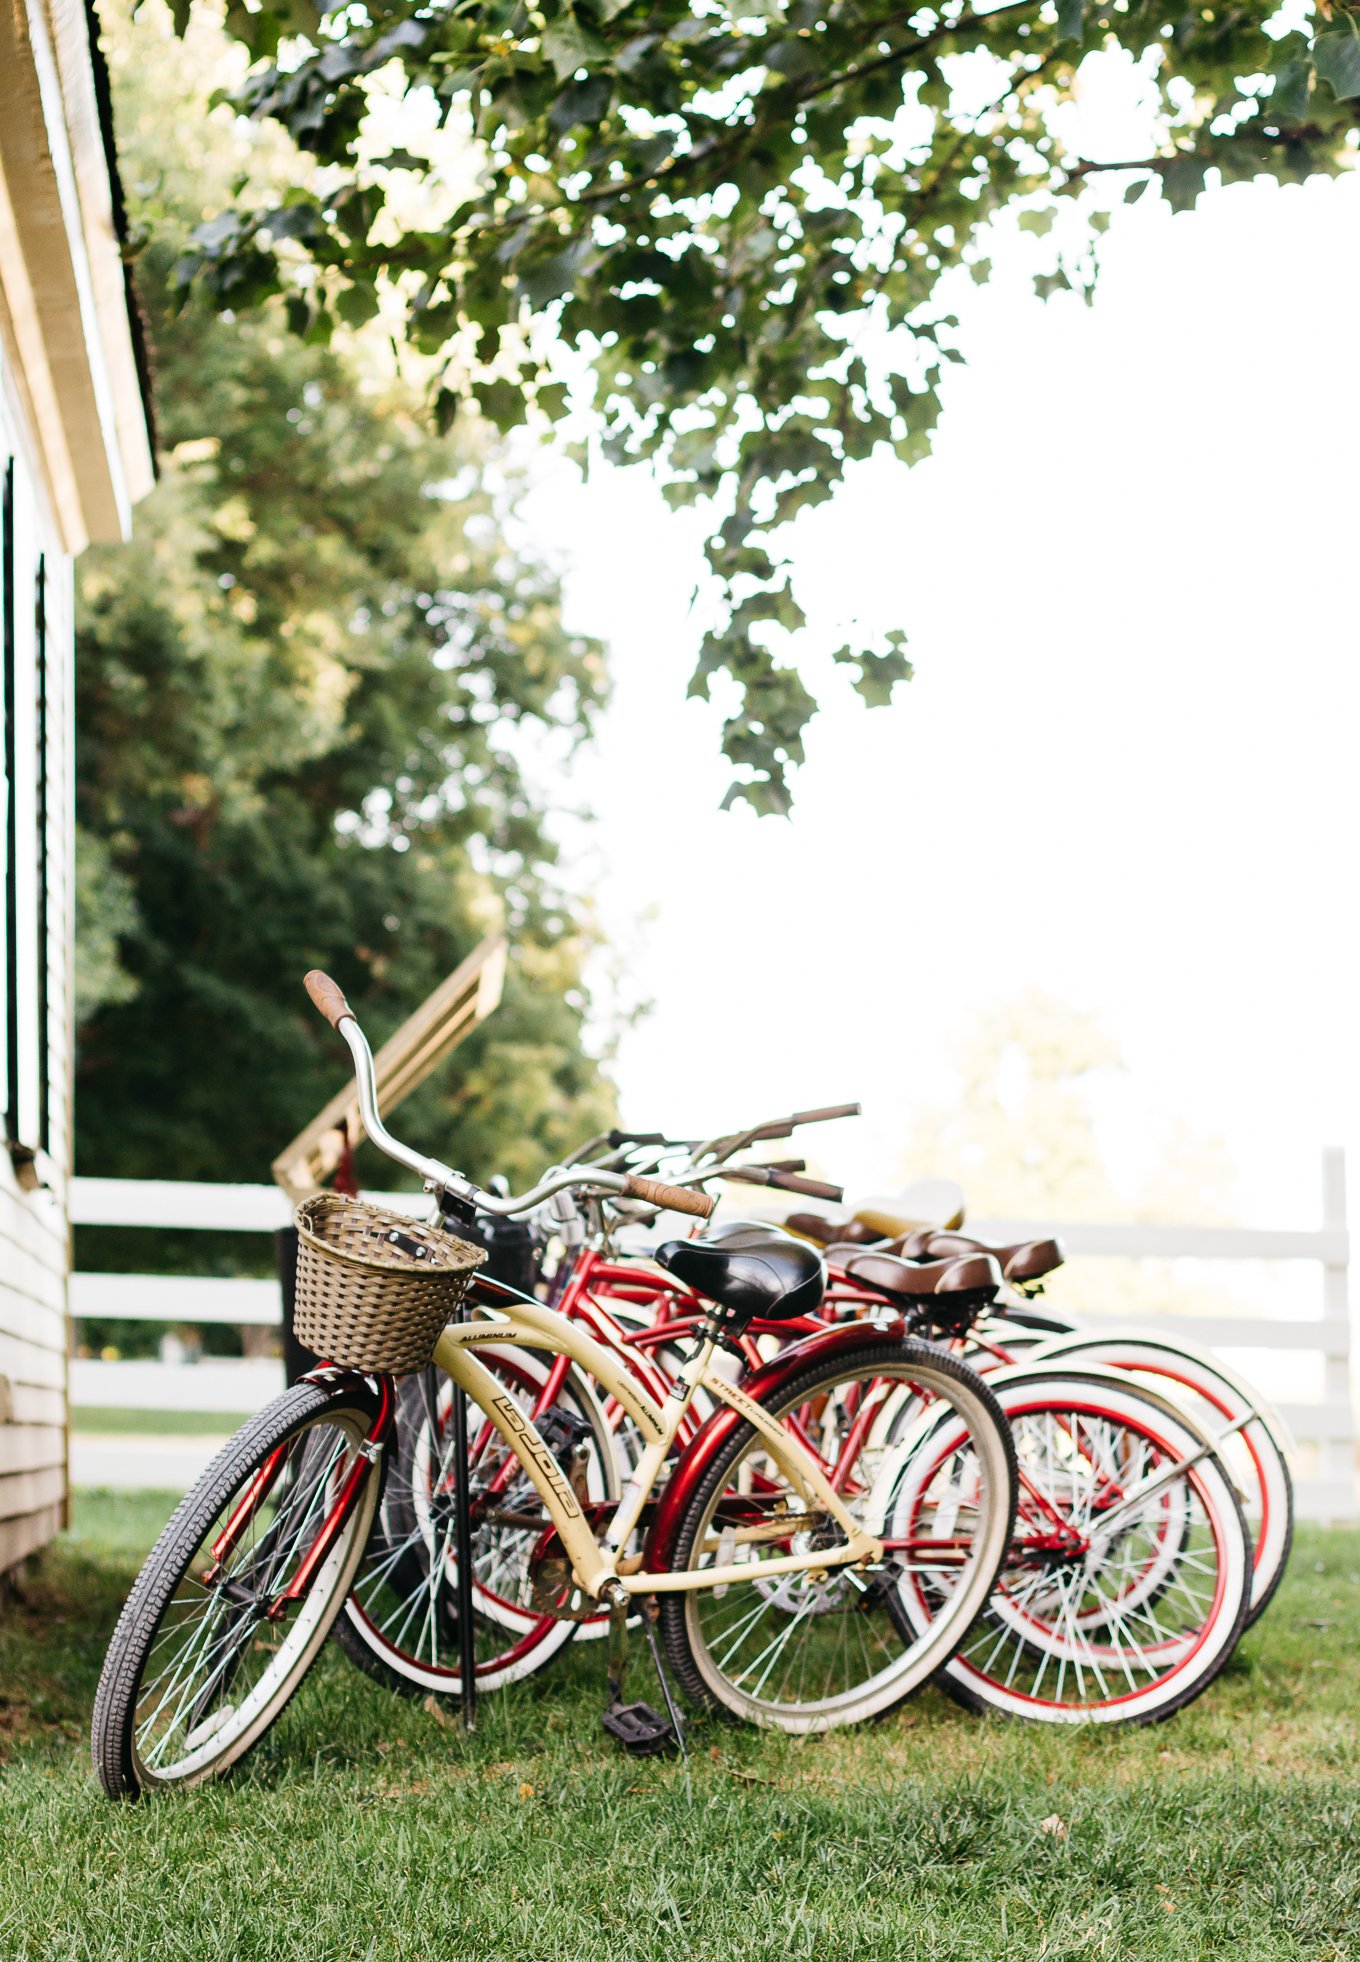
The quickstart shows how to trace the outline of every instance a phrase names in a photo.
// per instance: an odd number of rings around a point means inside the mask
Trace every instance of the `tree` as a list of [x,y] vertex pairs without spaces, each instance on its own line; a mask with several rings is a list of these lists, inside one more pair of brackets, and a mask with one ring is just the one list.
[[[710,500],[720,622],[705,638],[693,690],[726,669],[741,689],[723,747],[742,773],[728,795],[781,811],[814,702],[783,651],[803,619],[776,536],[789,518],[829,495],[848,464],[885,444],[909,464],[929,450],[945,363],[960,358],[948,276],[962,267],[986,279],[989,222],[1009,206],[1040,232],[1075,198],[1086,220],[1041,278],[1042,291],[1092,286],[1092,238],[1109,217],[1080,194],[1097,173],[1119,172],[1131,199],[1154,185],[1177,211],[1193,204],[1207,183],[1338,171],[1353,160],[1360,77],[1360,13],[1319,0],[1316,32],[1231,0],[1012,0],[983,12],[960,0],[931,0],[914,10],[872,0],[374,0],[361,10],[305,0],[229,0],[226,23],[255,63],[235,101],[252,117],[281,125],[323,167],[315,184],[282,198],[247,175],[235,200],[200,229],[180,271],[233,309],[284,292],[295,327],[313,339],[389,305],[436,367],[434,406],[442,424],[471,409],[500,427],[566,412],[571,353],[587,358],[609,458],[653,458],[675,503]],[[1124,50],[1149,90],[1147,153],[1114,163],[1073,153],[1068,112],[1082,59],[1102,49]],[[900,632],[875,645],[857,632],[839,652],[868,703],[882,702],[909,672]],[[461,135],[476,164],[462,193],[438,124]],[[191,0],[171,0],[182,26]]]
[[[169,303],[172,265],[204,207],[203,186],[230,175],[237,144],[229,115],[208,116],[203,51],[142,43],[114,68],[123,170],[139,214],[156,232],[139,263],[139,290],[153,330],[163,472],[128,544],[81,560],[78,695],[82,1010],[77,1082],[80,1169],[98,1174],[253,1179],[344,1078],[348,1059],[302,995],[301,974],[315,964],[338,975],[375,1039],[390,1031],[488,930],[507,925],[515,953],[500,1011],[403,1110],[403,1127],[473,1175],[526,1177],[612,1115],[613,1091],[589,1052],[582,964],[592,942],[589,914],[563,893],[534,772],[544,743],[567,749],[587,731],[605,682],[598,645],[563,628],[556,577],[513,537],[510,484],[487,431],[435,437],[362,339],[343,351],[299,342],[269,310],[234,322],[197,303],[175,313]],[[165,142],[167,123],[193,134],[196,162]]]
[[[903,1166],[905,1176],[938,1175],[961,1181],[973,1215],[1024,1220],[1183,1220],[1199,1225],[1233,1223],[1235,1171],[1222,1140],[1200,1134],[1181,1119],[1161,1131],[1135,1192],[1125,1191],[1106,1162],[1098,1119],[1101,1096],[1124,1066],[1118,1047],[1097,1018],[1034,988],[979,1015],[954,1047],[955,1083],[946,1101],[915,1113]],[[1054,1276],[1045,1291],[1051,1305],[1080,1315],[1120,1313],[1133,1319],[1162,1311],[1241,1313],[1241,1299],[1198,1269],[1188,1280],[1172,1261],[1077,1260]]]

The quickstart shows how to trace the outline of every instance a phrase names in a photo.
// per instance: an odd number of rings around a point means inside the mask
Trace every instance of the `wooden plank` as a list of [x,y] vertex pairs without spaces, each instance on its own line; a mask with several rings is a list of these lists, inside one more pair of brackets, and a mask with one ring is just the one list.
[[27,1425],[64,1425],[66,1418],[66,1398],[60,1386],[39,1386],[17,1381],[0,1371],[0,1406],[8,1410],[10,1422]]
[[282,1317],[281,1293],[277,1281],[247,1278],[77,1273],[71,1277],[71,1313],[78,1319],[98,1317],[195,1324],[203,1323],[280,1326]]
[[64,1303],[64,1288],[66,1261],[44,1260],[0,1237],[0,1289],[60,1311]]
[[1344,1228],[1331,1226],[1309,1231],[1203,1227],[1146,1223],[1042,1222],[1001,1219],[970,1219],[964,1230],[982,1240],[1002,1244],[1038,1237],[1059,1237],[1069,1256],[1180,1259],[1315,1260],[1344,1266],[1348,1258],[1348,1236]]
[[[381,1047],[374,1058],[378,1104],[388,1114],[500,1003],[508,945],[502,935],[485,939]],[[340,1162],[346,1138],[352,1147],[362,1140],[364,1132],[352,1081],[346,1084],[275,1160],[271,1169],[277,1182],[296,1203],[317,1189]]]
[[80,1178],[72,1181],[71,1218],[74,1225],[181,1228],[267,1232],[292,1223],[293,1209],[285,1194],[275,1185],[241,1184],[189,1181]]
[[49,1543],[62,1528],[62,1505],[45,1505],[30,1513],[0,1520],[0,1573],[5,1572]]
[[59,1389],[64,1386],[66,1373],[66,1356],[64,1348],[60,1351],[0,1332],[0,1371],[10,1382],[16,1393],[20,1385]]
[[[270,1232],[292,1221],[294,1206],[277,1186],[185,1181],[159,1181],[77,1178],[72,1183],[71,1219],[73,1224]],[[428,1217],[432,1203],[425,1193],[366,1192],[372,1203],[419,1217]]]
[[1298,1480],[1295,1487],[1295,1508],[1297,1518],[1315,1523],[1351,1524],[1356,1515],[1356,1482],[1353,1475],[1349,1480],[1336,1477]]
[[[1345,1229],[1347,1209],[1344,1151],[1332,1147],[1322,1153],[1323,1221],[1334,1227]],[[1334,1431],[1320,1446],[1320,1471],[1333,1478],[1350,1478],[1353,1487],[1356,1461],[1354,1416],[1343,1430]],[[1343,1260],[1329,1260],[1323,1269],[1323,1314],[1350,1327],[1347,1263]],[[1329,1351],[1324,1367],[1323,1395],[1330,1401],[1345,1404],[1349,1412],[1351,1397],[1351,1376],[1349,1350],[1337,1347]]]
[[37,1511],[47,1506],[62,1504],[66,1491],[66,1476],[64,1464],[0,1476],[0,1520]]
[[52,1426],[15,1423],[0,1424],[0,1475],[64,1465],[66,1460],[65,1425]]
[[[294,1206],[276,1185],[78,1178],[72,1182],[71,1223],[89,1225],[270,1232],[292,1222]],[[365,1195],[375,1204],[427,1219],[432,1203],[424,1192],[369,1192]]]
[[67,1222],[58,1196],[53,1192],[21,1190],[15,1180],[7,1154],[0,1153],[0,1236],[49,1265],[64,1267],[67,1241]]
[[1295,1438],[1303,1443],[1340,1442],[1354,1446],[1354,1417],[1349,1401],[1310,1404],[1286,1403],[1274,1406]]
[[64,1313],[0,1284],[0,1333],[65,1353],[66,1331]]
[[231,1359],[219,1358],[202,1359],[194,1364],[168,1364],[149,1359],[106,1361],[94,1358],[78,1358],[72,1361],[70,1390],[72,1411],[99,1409],[133,1409],[141,1411],[192,1411],[234,1415],[259,1409],[285,1389],[282,1358]]
[[1103,1322],[1117,1326],[1121,1333],[1147,1332],[1161,1338],[1177,1338],[1217,1349],[1258,1349],[1317,1350],[1329,1355],[1346,1353],[1349,1340],[1348,1324],[1329,1319],[1271,1320],[1255,1318],[1140,1314],[1137,1318],[1091,1314],[1083,1316],[1082,1329],[1100,1335]]

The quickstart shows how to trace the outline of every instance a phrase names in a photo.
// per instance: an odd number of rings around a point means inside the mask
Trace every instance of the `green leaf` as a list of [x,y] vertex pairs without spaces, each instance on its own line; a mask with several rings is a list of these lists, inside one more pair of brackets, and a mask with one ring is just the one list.
[[541,44],[559,82],[570,80],[579,70],[605,63],[609,57],[608,46],[570,13],[544,31]]
[[1084,37],[1085,19],[1085,0],[1057,0],[1057,32],[1059,42],[1079,41]]
[[572,290],[577,279],[594,264],[598,262],[598,254],[589,239],[577,241],[563,251],[551,255],[526,268],[518,276],[517,291],[532,309],[539,310]]
[[379,297],[373,285],[354,283],[343,288],[334,301],[335,312],[346,325],[356,329],[377,315],[379,308]]
[[886,652],[848,645],[835,651],[832,658],[839,663],[857,666],[860,671],[852,684],[869,707],[889,706],[896,683],[912,680],[914,671],[911,663],[905,656],[906,635],[899,629],[885,634]]
[[737,802],[747,802],[758,816],[788,816],[792,806],[792,797],[781,771],[778,776],[732,782],[723,798],[720,807],[724,811],[732,809]]
[[523,392],[512,382],[501,377],[491,381],[475,383],[472,391],[484,415],[503,431],[524,421],[526,406]]
[[614,85],[608,75],[595,75],[570,84],[554,103],[549,116],[550,127],[555,131],[564,132],[578,125],[595,126],[603,120],[609,109]]
[[1207,159],[1200,155],[1180,154],[1169,163],[1162,174],[1163,193],[1173,212],[1182,212],[1193,208],[1202,190],[1209,165]]
[[822,65],[822,56],[815,40],[810,36],[781,40],[770,47],[765,59],[765,65],[784,79],[789,80],[814,74]]
[[422,172],[428,170],[430,166],[429,159],[415,154],[403,148],[395,148],[388,153],[373,160],[375,167],[388,170],[407,170],[415,172]]
[[1263,113],[1269,120],[1287,126],[1302,122],[1307,116],[1314,69],[1312,59],[1298,56],[1287,63],[1276,73],[1272,92],[1263,105]]
[[1318,77],[1330,86],[1339,101],[1360,97],[1360,33],[1352,26],[1317,36],[1313,51]]

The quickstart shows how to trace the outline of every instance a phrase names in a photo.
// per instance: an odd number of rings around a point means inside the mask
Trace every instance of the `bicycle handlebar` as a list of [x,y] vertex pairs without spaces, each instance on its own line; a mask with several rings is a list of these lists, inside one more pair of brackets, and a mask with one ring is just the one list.
[[781,1171],[774,1168],[754,1166],[737,1166],[724,1169],[715,1175],[724,1180],[764,1185],[806,1196],[838,1203],[844,1198],[844,1189],[839,1186]]
[[416,1173],[431,1190],[450,1193],[486,1212],[502,1217],[528,1211],[569,1187],[586,1187],[705,1218],[715,1209],[716,1200],[683,1187],[598,1168],[586,1173],[554,1167],[537,1186],[524,1194],[496,1197],[449,1167],[406,1146],[388,1132],[378,1108],[372,1051],[339,986],[320,970],[312,970],[304,980],[310,999],[343,1038],[353,1059],[360,1112],[368,1137],[388,1157]]
[[308,972],[304,979],[304,985],[313,1004],[333,1028],[338,1029],[340,1021],[347,1016],[352,1017],[353,1013],[340,987],[323,970],[315,969]]
[[633,1174],[624,1176],[622,1196],[636,1198],[658,1207],[706,1218],[714,1211],[716,1201],[707,1195],[678,1186]]

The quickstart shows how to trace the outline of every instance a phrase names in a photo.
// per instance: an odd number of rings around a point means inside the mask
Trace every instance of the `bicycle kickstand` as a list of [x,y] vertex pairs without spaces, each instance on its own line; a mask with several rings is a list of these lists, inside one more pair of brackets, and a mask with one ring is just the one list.
[[654,1602],[646,1602],[643,1611],[644,1627],[669,1715],[665,1716],[644,1701],[623,1702],[623,1681],[627,1663],[630,1598],[621,1592],[611,1601],[608,1643],[608,1701],[601,1720],[606,1731],[633,1756],[650,1757],[678,1749],[688,1771],[688,1759],[682,1722],[665,1673],[655,1633],[656,1608]]

